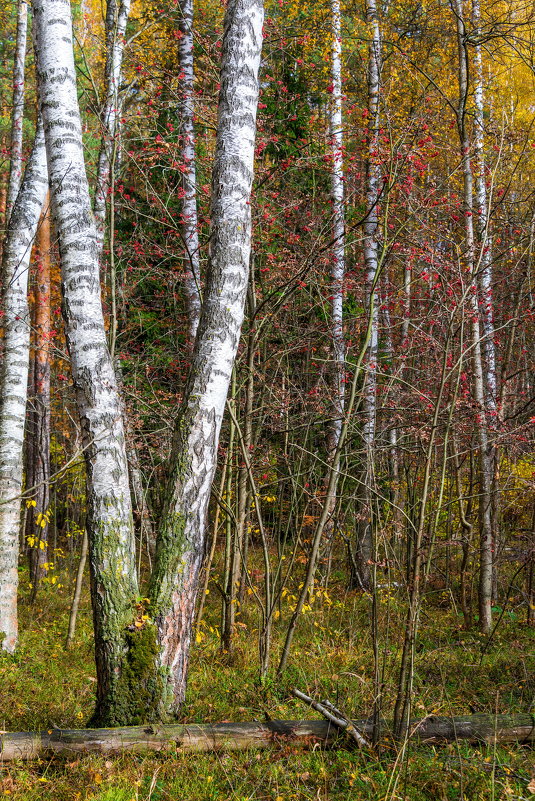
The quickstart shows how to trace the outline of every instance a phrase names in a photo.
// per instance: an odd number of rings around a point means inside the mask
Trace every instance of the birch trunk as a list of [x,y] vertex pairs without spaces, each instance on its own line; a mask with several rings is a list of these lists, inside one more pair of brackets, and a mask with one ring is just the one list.
[[481,24],[479,0],[473,0],[472,6],[475,41],[474,52],[474,74],[475,78],[474,101],[474,146],[477,170],[476,176],[477,231],[481,250],[479,272],[480,304],[483,334],[483,349],[485,373],[486,405],[490,417],[496,417],[497,398],[496,357],[492,284],[492,238],[489,228],[489,214],[487,193],[484,145],[484,98],[482,52],[478,39]]
[[39,97],[45,128],[52,212],[59,243],[65,328],[85,452],[87,479],[87,524],[89,539],[91,588],[95,634],[95,651],[98,683],[95,721],[121,722],[131,713],[130,698],[132,687],[137,688],[129,657],[129,646],[136,615],[133,605],[138,593],[135,559],[135,547],[121,406],[112,362],[108,349],[101,302],[97,240],[83,158],[82,134],[77,95],[73,50],[70,0],[33,0],[34,38]]
[[7,227],[20,186],[22,175],[23,116],[24,112],[25,77],[25,64],[27,45],[27,0],[18,0],[17,9],[17,24],[13,76],[13,107],[12,112],[10,165],[6,205],[6,227]]
[[454,0],[454,10],[456,21],[459,63],[458,79],[459,83],[459,106],[457,112],[457,118],[463,175],[465,222],[465,250],[464,255],[469,275],[468,301],[471,326],[471,341],[473,372],[473,395],[476,406],[476,418],[475,422],[479,444],[480,470],[480,564],[479,587],[479,627],[485,633],[489,633],[492,626],[492,614],[491,609],[493,562],[493,538],[491,514],[493,463],[489,448],[488,431],[485,410],[485,395],[480,326],[479,297],[477,282],[477,269],[475,255],[473,184],[473,175],[471,163],[471,144],[466,124],[466,118],[469,81],[467,48],[463,0]]
[[24,426],[26,414],[30,337],[30,325],[27,292],[30,255],[47,189],[47,164],[42,126],[39,122],[33,149],[24,178],[12,210],[3,255],[2,272],[4,281],[2,303],[4,330],[4,349],[1,374],[0,437],[0,630],[3,634],[2,648],[11,653],[16,649],[18,635],[17,604],[19,537],[23,467]]
[[107,49],[105,71],[106,96],[101,116],[102,128],[102,138],[98,161],[97,180],[93,210],[95,218],[98,250],[102,253],[105,237],[107,201],[110,188],[111,173],[114,165],[117,140],[120,130],[120,119],[122,102],[120,94],[120,86],[126,27],[130,9],[130,0],[108,0],[106,12],[106,37]]
[[192,348],[196,336],[201,310],[200,271],[196,181],[195,141],[194,120],[194,72],[193,49],[193,0],[180,0],[181,19],[179,26],[180,33],[179,46],[180,89],[181,95],[179,104],[181,157],[183,167],[182,180],[182,215],[181,222],[183,243],[185,250],[185,272],[184,283],[188,307],[189,338]]
[[382,57],[381,37],[376,0],[366,0],[366,18],[371,34],[368,51],[368,144],[366,186],[366,204],[368,216],[364,225],[364,248],[366,303],[371,320],[371,332],[365,364],[362,435],[364,454],[364,468],[362,478],[362,499],[357,530],[357,549],[352,564],[359,574],[351,578],[355,586],[368,591],[371,583],[370,565],[373,554],[373,498],[372,487],[374,480],[374,455],[376,424],[376,407],[379,307],[377,285],[379,267],[377,234],[379,226],[378,201],[380,190],[380,166],[378,161],[380,101],[380,80]]
[[248,279],[251,238],[250,192],[252,186],[263,16],[262,0],[230,0],[225,13],[216,148],[214,164],[209,265],[205,294],[189,376],[176,426],[171,458],[170,478],[159,531],[155,566],[150,587],[151,607],[159,646],[158,675],[163,677],[162,684],[155,696],[153,716],[176,713],[184,700],[189,652],[200,568],[205,544],[205,524],[211,486],[216,464],[219,434],[243,319]]

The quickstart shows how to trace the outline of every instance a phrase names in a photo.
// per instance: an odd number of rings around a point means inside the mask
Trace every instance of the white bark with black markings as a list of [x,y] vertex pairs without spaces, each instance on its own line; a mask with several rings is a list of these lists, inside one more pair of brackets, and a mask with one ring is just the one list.
[[23,181],[13,207],[7,233],[2,262],[3,288],[2,307],[4,332],[4,348],[0,384],[1,399],[0,412],[0,632],[3,632],[2,648],[11,653],[16,649],[18,634],[17,603],[19,539],[23,462],[24,429],[26,415],[30,338],[30,324],[27,292],[30,256],[48,186],[46,155],[42,125],[38,124],[34,146]]
[[87,474],[87,522],[90,544],[91,585],[94,616],[99,708],[105,708],[119,681],[125,652],[125,629],[133,617],[132,602],[138,593],[133,526],[121,408],[112,361],[108,349],[102,309],[96,236],[83,155],[81,122],[78,104],[73,51],[71,8],[69,0],[33,0],[34,37],[40,106],[44,121],[52,208],[59,244],[65,329],[85,450]]
[[187,667],[199,573],[205,542],[205,522],[216,463],[219,434],[243,319],[248,279],[251,239],[250,195],[252,186],[263,18],[262,0],[230,0],[226,9],[223,40],[216,148],[213,171],[210,251],[206,288],[189,377],[175,431],[169,485],[158,538],[156,560],[150,592],[161,649],[160,659],[173,693],[167,707],[176,711],[184,699]]
[[25,84],[25,64],[27,45],[27,0],[18,0],[17,11],[17,24],[13,74],[13,105],[11,123],[11,134],[10,165],[6,206],[6,222],[8,225],[10,217],[19,189],[22,177],[23,118],[24,114]]

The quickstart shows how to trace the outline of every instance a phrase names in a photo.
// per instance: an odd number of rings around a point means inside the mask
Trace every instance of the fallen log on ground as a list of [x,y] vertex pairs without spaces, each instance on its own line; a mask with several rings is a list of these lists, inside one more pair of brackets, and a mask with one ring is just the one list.
[[[0,737],[0,762],[20,759],[27,760],[43,756],[71,756],[75,753],[112,753],[167,750],[171,753],[184,753],[220,750],[258,749],[286,743],[305,748],[315,745],[332,746],[336,741],[343,742],[336,727],[325,720],[273,720],[265,722],[151,725],[105,729],[55,729],[39,732],[1,732]],[[535,743],[535,715],[528,714],[508,715],[475,714],[470,716],[449,718],[432,715],[412,722],[407,736],[420,742],[443,742],[459,740],[488,743]],[[373,738],[373,726],[368,720],[357,720],[352,723],[369,738]],[[381,728],[382,735],[388,734],[390,727],[385,723]]]

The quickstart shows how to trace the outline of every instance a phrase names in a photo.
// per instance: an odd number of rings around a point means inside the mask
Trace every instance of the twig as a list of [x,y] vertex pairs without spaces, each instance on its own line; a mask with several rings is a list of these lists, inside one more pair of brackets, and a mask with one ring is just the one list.
[[294,696],[307,704],[321,714],[338,728],[345,732],[361,747],[371,748],[371,743],[361,731],[357,729],[353,723],[340,711],[327,701],[319,703],[295,688],[291,691]]

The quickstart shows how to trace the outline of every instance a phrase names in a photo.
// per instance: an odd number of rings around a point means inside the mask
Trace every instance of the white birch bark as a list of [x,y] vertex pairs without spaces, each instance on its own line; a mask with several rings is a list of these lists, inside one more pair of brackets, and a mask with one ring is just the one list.
[[21,495],[23,476],[23,451],[27,396],[30,338],[30,324],[27,291],[30,256],[48,186],[47,168],[43,129],[39,122],[33,149],[23,181],[13,207],[8,228],[2,263],[4,282],[2,304],[4,331],[4,349],[1,373],[0,438],[0,632],[3,632],[2,648],[11,653],[16,649],[18,634],[17,609],[18,565]]
[[475,422],[479,443],[480,467],[480,563],[479,586],[479,626],[484,633],[490,632],[492,625],[491,607],[493,563],[493,538],[491,512],[493,465],[489,444],[485,402],[485,392],[481,340],[479,298],[475,252],[473,173],[471,163],[471,144],[466,124],[467,103],[469,86],[468,57],[465,35],[465,21],[463,0],[453,0],[453,7],[456,19],[459,65],[458,75],[459,89],[459,104],[457,112],[457,120],[461,150],[461,159],[463,174],[465,232],[465,251],[464,255],[469,272],[469,283],[468,300],[471,325],[471,345],[473,369],[473,395],[476,406],[476,418]]
[[481,44],[478,39],[481,24],[479,0],[473,0],[472,7],[475,40],[474,51],[474,75],[475,79],[474,98],[474,141],[475,159],[477,168],[476,179],[477,229],[479,242],[481,249],[479,276],[481,318],[484,336],[483,341],[484,368],[486,395],[486,404],[488,415],[495,418],[497,407],[497,377],[496,358],[492,281],[492,237],[489,228],[489,214],[485,170],[484,135],[484,99],[483,70]]
[[380,82],[382,55],[381,37],[376,0],[366,0],[366,19],[371,36],[368,47],[368,142],[366,188],[367,219],[364,224],[364,250],[366,305],[370,316],[371,332],[365,363],[362,434],[364,453],[364,464],[362,493],[363,501],[360,512],[361,520],[359,527],[356,559],[354,563],[358,566],[359,575],[352,579],[365,590],[370,586],[370,572],[369,563],[372,557],[372,535],[373,515],[371,486],[374,474],[374,452],[376,425],[376,408],[379,305],[377,285],[378,275],[378,240],[379,216],[377,208],[380,190],[380,166],[378,161],[380,111]]
[[343,326],[343,287],[345,271],[345,217],[343,159],[342,96],[342,71],[341,58],[342,54],[340,0],[332,0],[332,87],[331,120],[330,118],[332,157],[331,193],[333,212],[333,241],[331,282],[331,299],[332,373],[333,395],[332,405],[333,415],[329,435],[328,448],[330,459],[336,449],[340,436],[344,411],[345,381],[345,346]]
[[102,719],[113,704],[126,653],[125,636],[133,618],[132,601],[138,595],[133,527],[121,406],[112,362],[108,349],[101,302],[98,249],[83,155],[81,122],[78,104],[73,50],[71,8],[69,0],[33,0],[34,40],[40,105],[44,121],[52,211],[59,242],[65,328],[85,452],[87,477],[87,523],[90,545],[90,567],[98,683],[96,719]]
[[179,28],[181,35],[179,41],[179,61],[180,75],[179,90],[181,94],[179,105],[181,158],[183,168],[182,179],[182,234],[185,251],[185,269],[184,284],[188,306],[189,338],[192,347],[197,331],[201,309],[199,244],[198,229],[194,117],[194,71],[193,48],[193,0],[179,0],[181,18]]
[[25,78],[25,64],[27,45],[27,0],[18,0],[17,9],[17,24],[13,74],[13,104],[12,115],[10,165],[6,205],[6,229],[9,222],[10,217],[19,189],[22,176],[23,117],[24,113]]
[[163,511],[150,593],[161,647],[160,663],[167,676],[171,696],[166,698],[166,709],[177,711],[184,699],[187,666],[200,568],[205,542],[205,521],[216,462],[219,434],[243,319],[248,280],[251,239],[250,193],[252,187],[263,17],[263,0],[230,0],[225,13],[216,146],[213,170],[210,251],[205,293],[189,377],[175,431],[168,492]]
[[101,116],[102,132],[101,148],[99,153],[94,203],[94,212],[99,253],[102,253],[105,235],[107,201],[117,141],[120,131],[120,121],[122,101],[120,87],[126,27],[130,10],[130,0],[108,0],[106,15],[106,39],[107,49],[105,71],[106,96]]

